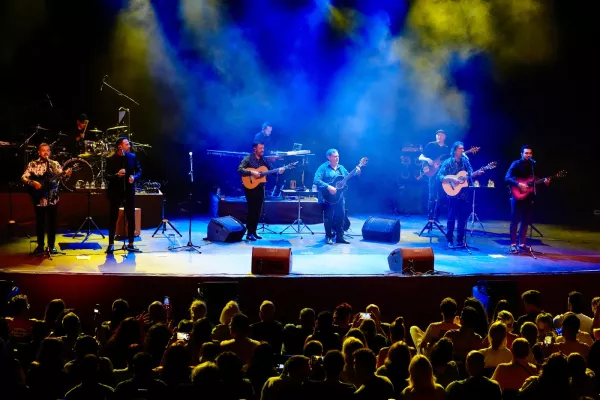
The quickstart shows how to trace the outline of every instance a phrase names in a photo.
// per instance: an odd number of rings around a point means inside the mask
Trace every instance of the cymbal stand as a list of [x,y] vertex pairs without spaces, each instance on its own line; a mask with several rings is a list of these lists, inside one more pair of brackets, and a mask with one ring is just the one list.
[[27,153],[29,143],[32,138],[40,131],[39,126],[39,124],[37,124],[34,133],[27,138],[25,140],[19,147],[19,148],[23,148],[24,152],[24,168],[27,168],[28,162],[28,151]]

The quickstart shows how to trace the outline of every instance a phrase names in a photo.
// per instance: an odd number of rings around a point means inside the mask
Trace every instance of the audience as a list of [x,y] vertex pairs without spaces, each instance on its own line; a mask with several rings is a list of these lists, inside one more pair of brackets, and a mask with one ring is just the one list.
[[[579,292],[575,291],[571,291],[568,296],[568,301],[567,305],[568,311],[574,313],[580,321],[580,327],[581,331],[592,334],[592,329],[593,319],[588,316],[584,314],[585,307],[585,303],[583,295]],[[562,326],[566,314],[560,314],[554,317],[554,327],[559,328]]]
[[474,331],[482,337],[484,337],[488,334],[489,324],[487,313],[484,306],[480,301],[473,297],[467,297],[464,302],[463,307],[472,307],[477,313],[477,318],[474,327]]
[[423,355],[416,355],[412,360],[409,367],[409,375],[408,386],[404,389],[399,398],[403,400],[418,400],[422,399],[435,400],[443,400],[445,397],[445,393],[444,389],[440,384],[436,383],[431,364],[429,360]]
[[[333,314],[327,310],[320,313],[315,324],[315,311],[305,307],[300,313],[298,324],[283,325],[275,319],[275,306],[268,300],[261,304],[258,322],[252,324],[236,302],[228,302],[221,314],[220,327],[214,329],[206,314],[206,302],[194,300],[189,309],[189,320],[171,321],[172,311],[153,301],[145,312],[132,319],[128,302],[120,298],[112,304],[111,317],[100,324],[98,317],[82,319],[59,298],[47,304],[43,320],[35,320],[27,295],[14,296],[8,299],[10,318],[0,318],[0,397],[8,399],[193,399],[350,399],[491,399],[599,399],[600,347],[583,325],[591,320],[590,332],[600,328],[599,297],[592,301],[593,320],[583,318],[583,296],[578,292],[569,293],[568,312],[554,318],[542,310],[540,292],[527,291],[522,295],[527,314],[519,319],[520,338],[510,332],[514,321],[507,302],[502,300],[497,303],[492,320],[488,322],[481,302],[467,297],[460,318],[456,318],[456,302],[448,297],[441,303],[442,321],[431,324],[425,332],[416,327],[411,327],[411,336],[422,354],[409,346],[403,317],[398,317],[389,325],[382,321],[379,309],[374,303],[367,307],[368,319],[363,312],[355,315],[351,328],[352,308],[346,303],[340,304]],[[484,341],[476,331],[489,322],[489,331]]]

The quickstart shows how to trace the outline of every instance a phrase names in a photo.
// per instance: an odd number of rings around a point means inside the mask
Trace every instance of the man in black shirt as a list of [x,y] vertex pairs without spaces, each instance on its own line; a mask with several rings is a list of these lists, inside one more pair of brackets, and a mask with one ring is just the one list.
[[89,123],[88,118],[86,114],[81,114],[78,118],[76,122],[77,129],[73,136],[72,141],[69,146],[70,152],[75,156],[86,153],[85,144],[85,137]]
[[[448,158],[448,147],[445,143],[446,135],[443,130],[438,130],[436,133],[436,141],[431,142],[426,145],[422,153],[419,157],[419,161],[426,163],[429,168],[439,168],[443,159]],[[434,220],[439,223],[439,216],[440,208],[438,207],[440,183],[435,175],[429,177],[428,214],[428,220]],[[439,162],[435,161],[440,158]]]
[[[535,191],[520,201],[511,196],[510,202],[511,204],[511,212],[510,233],[511,239],[510,252],[514,254],[521,250],[526,250],[527,231],[531,223],[531,219],[533,211],[533,204],[535,195]],[[532,157],[532,148],[528,144],[521,147],[521,158],[513,162],[507,172],[505,177],[505,181],[510,188],[517,186],[524,191],[528,186],[524,183],[519,183],[516,179],[529,179],[535,176],[535,161]],[[517,247],[517,228],[520,219],[519,242],[519,247]],[[543,181],[547,185],[551,182],[548,178]]]
[[[453,234],[456,222],[458,223],[457,230],[457,247],[464,247],[465,229],[466,223],[469,213],[468,191],[462,189],[456,196],[448,196],[448,213],[447,230],[446,234],[449,248],[454,248],[454,239]],[[462,182],[456,178],[447,176],[457,174],[461,171],[467,171],[469,182],[471,179],[472,168],[467,157],[463,155],[464,151],[464,144],[458,141],[453,144],[451,153],[453,157],[446,159],[441,166],[438,174],[439,180],[443,183],[449,183],[460,184]]]
[[135,154],[130,152],[130,144],[127,138],[121,137],[116,142],[116,150],[113,154],[106,158],[106,163],[105,176],[108,183],[107,193],[109,198],[109,242],[106,253],[111,254],[114,250],[114,240],[119,211],[119,207],[123,204],[126,218],[128,223],[128,245],[126,249],[131,252],[137,252],[141,251],[134,245],[135,219],[135,187],[134,182],[141,177],[141,168]]
[[[246,198],[248,206],[248,211],[246,224],[247,232],[247,240],[254,241],[258,239],[263,239],[257,233],[257,229],[261,214],[265,195],[265,184],[261,183],[256,188],[252,189],[244,188]],[[273,169],[272,165],[264,156],[264,143],[260,142],[253,142],[253,153],[245,157],[241,162],[238,168],[238,173],[242,176],[251,176],[255,178],[260,178],[261,174],[254,170],[264,165],[268,170]],[[280,168],[278,173],[282,173],[284,169]]]
[[253,143],[260,143],[264,144],[264,147],[270,151],[271,151],[272,140],[271,135],[272,131],[272,127],[270,123],[268,122],[264,122],[261,131],[256,134],[254,138]]

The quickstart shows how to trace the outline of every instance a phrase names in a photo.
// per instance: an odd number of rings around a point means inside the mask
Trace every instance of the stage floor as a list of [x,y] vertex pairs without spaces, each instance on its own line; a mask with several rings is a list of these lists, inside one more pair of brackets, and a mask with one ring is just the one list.
[[169,246],[178,246],[187,244],[188,222],[184,219],[170,221],[185,235],[181,238],[171,230],[152,238],[153,229],[143,231],[135,244],[144,252],[124,258],[121,250],[110,256],[103,254],[108,240],[92,234],[84,243],[82,237],[73,238],[72,233],[64,232],[57,237],[57,244],[67,255],[58,255],[51,259],[26,255],[33,246],[25,237],[0,244],[0,270],[5,273],[44,274],[100,274],[164,276],[218,276],[249,277],[252,246],[291,247],[293,252],[293,270],[289,277],[308,276],[378,276],[394,274],[388,268],[387,255],[397,247],[433,247],[435,256],[435,271],[444,274],[455,275],[500,274],[538,274],[600,271],[600,235],[594,232],[553,225],[536,225],[544,236],[534,235],[532,243],[536,251],[544,252],[535,259],[528,255],[509,255],[508,221],[484,221],[486,233],[476,230],[468,239],[470,245],[477,247],[470,254],[464,250],[449,250],[440,231],[433,231],[430,237],[417,235],[427,221],[421,216],[400,217],[402,225],[401,242],[392,244],[363,241],[360,233],[365,217],[351,217],[352,227],[350,233],[356,234],[349,245],[325,245],[322,225],[311,225],[314,235],[304,229],[302,236],[288,230],[283,234],[278,234],[286,225],[269,225],[277,234],[264,233],[264,239],[256,242],[212,243],[204,241],[209,217],[197,218],[193,221],[192,243],[201,246],[202,254],[188,251],[169,251]]

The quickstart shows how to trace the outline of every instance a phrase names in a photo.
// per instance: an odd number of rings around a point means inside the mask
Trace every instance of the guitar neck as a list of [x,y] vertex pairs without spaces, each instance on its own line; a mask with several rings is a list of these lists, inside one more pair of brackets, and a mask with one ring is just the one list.
[[356,167],[345,177],[344,177],[342,181],[339,181],[343,184],[345,184],[351,177],[355,175],[357,171],[357,167]]

